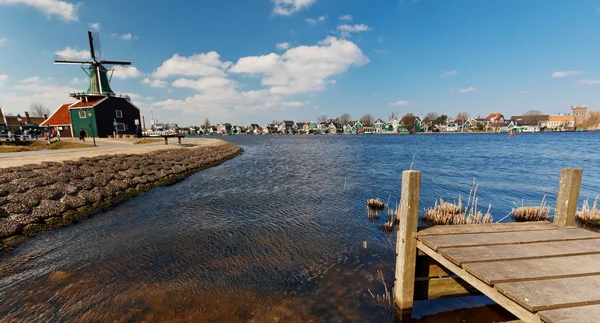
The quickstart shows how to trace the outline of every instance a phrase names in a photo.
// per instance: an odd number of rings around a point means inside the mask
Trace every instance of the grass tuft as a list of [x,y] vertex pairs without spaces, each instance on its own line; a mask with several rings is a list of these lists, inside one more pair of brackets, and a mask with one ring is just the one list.
[[539,206],[526,206],[524,205],[518,206],[515,204],[516,207],[512,209],[511,215],[516,222],[527,222],[544,221],[549,219],[550,209],[546,204],[546,197],[545,194]]
[[441,198],[435,202],[434,207],[427,208],[424,212],[423,219],[424,222],[430,225],[450,225],[473,224],[478,224],[493,223],[493,218],[490,212],[491,208],[491,204],[489,205],[486,213],[484,213],[478,209],[478,202],[477,193],[478,185],[474,180],[468,199],[467,204],[463,209],[462,200],[459,194],[458,202],[449,203],[445,201]]
[[576,217],[578,221],[585,225],[593,227],[600,227],[600,211],[598,208],[598,197],[597,196],[591,208],[590,208],[589,204],[589,200],[586,199],[584,202],[581,210],[577,212]]

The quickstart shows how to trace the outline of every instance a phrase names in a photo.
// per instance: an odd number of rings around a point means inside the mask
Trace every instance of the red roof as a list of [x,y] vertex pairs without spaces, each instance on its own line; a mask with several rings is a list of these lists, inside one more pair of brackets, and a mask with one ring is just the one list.
[[72,108],[78,108],[87,107],[91,107],[98,103],[100,101],[98,100],[94,101],[90,101],[86,102],[82,101],[78,102],[71,106],[69,107]]
[[71,121],[68,107],[69,108],[73,103],[68,103],[66,104],[62,104],[50,117],[50,118],[41,123],[40,126],[49,126],[70,125]]
[[491,113],[486,119],[486,120],[491,121],[492,119],[496,119],[494,120],[497,121],[502,117],[504,116],[500,113]]

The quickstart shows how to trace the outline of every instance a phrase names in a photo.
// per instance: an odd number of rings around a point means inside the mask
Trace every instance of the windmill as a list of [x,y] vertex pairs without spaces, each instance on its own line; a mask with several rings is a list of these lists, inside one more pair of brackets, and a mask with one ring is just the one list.
[[[99,37],[98,33],[88,31],[88,35],[90,48],[91,60],[82,60],[65,57],[59,55],[55,55],[54,60],[54,64],[80,64],[85,73],[90,77],[90,84],[87,93],[92,94],[109,95],[114,94],[109,84],[112,77],[112,73],[110,78],[106,77],[109,70],[104,65],[120,65],[122,66],[131,65],[131,62],[126,61],[104,60],[102,58]],[[89,65],[90,66],[86,68],[82,65]],[[114,68],[110,70],[114,73]]]

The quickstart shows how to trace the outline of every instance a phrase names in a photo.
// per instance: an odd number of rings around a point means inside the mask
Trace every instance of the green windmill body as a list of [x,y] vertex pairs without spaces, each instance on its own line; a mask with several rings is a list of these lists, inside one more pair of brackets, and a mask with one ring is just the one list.
[[[86,69],[83,66],[82,68],[87,75],[88,75],[90,79],[88,88],[87,93],[101,93],[109,95],[114,94],[114,93],[110,86],[110,81],[112,78],[112,74],[108,78],[108,70],[104,66],[100,65],[96,69],[93,65]],[[100,83],[98,80],[97,71],[99,71],[99,77]],[[101,88],[97,85],[101,83]]]

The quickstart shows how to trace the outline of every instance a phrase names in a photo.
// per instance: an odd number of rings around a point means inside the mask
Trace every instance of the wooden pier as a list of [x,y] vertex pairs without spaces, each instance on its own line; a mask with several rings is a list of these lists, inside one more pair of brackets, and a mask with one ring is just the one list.
[[483,294],[513,314],[523,322],[600,322],[600,234],[572,226],[574,225],[582,173],[581,169],[564,169],[561,174],[556,208],[553,222],[536,222],[439,226],[418,230],[420,171],[407,171],[403,172],[400,221],[397,244],[396,281],[394,287],[394,295],[398,317],[409,317],[414,299],[430,299],[478,294]]

